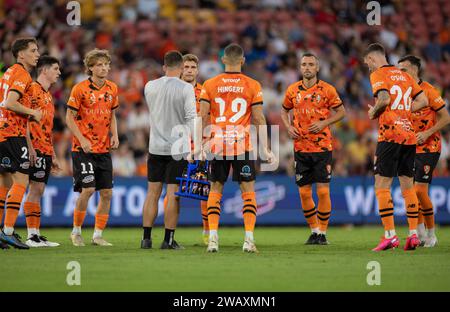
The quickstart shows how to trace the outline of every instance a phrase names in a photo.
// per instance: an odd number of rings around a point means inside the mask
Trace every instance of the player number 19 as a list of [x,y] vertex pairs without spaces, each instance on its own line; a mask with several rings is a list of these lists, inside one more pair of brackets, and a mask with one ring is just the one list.
[[[231,108],[232,112],[236,113],[228,120],[232,123],[236,123],[241,117],[245,115],[247,108],[247,102],[245,99],[241,98],[235,98],[231,103]],[[227,121],[226,116],[224,116],[226,103],[222,98],[214,98],[215,102],[220,105],[219,106],[219,110],[220,116],[215,119],[217,123]]]

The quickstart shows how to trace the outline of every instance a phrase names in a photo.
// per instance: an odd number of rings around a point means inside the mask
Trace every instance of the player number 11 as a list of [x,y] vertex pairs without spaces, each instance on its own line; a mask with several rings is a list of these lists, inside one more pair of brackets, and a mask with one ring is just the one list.
[[90,170],[88,172],[86,169],[86,165],[85,163],[81,163],[82,169],[82,174],[87,174],[85,173],[93,174],[94,172],[92,163],[88,162],[90,163],[87,163],[89,167]]

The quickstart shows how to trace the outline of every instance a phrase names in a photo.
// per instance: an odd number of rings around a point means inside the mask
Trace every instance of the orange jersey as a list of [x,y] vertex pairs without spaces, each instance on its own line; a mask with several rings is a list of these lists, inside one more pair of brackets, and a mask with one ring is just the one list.
[[0,141],[4,141],[9,137],[25,137],[28,118],[28,116],[19,114],[5,108],[6,101],[9,92],[17,92],[20,96],[18,102],[23,105],[27,106],[27,101],[24,100],[25,94],[29,87],[32,81],[32,79],[29,73],[22,64],[16,63],[5,72],[0,81]]
[[302,80],[290,85],[286,91],[283,105],[284,109],[289,110],[293,109],[293,126],[297,129],[300,134],[300,138],[296,139],[294,143],[294,148],[296,152],[312,153],[328,151],[332,151],[332,137],[329,127],[325,127],[320,133],[313,133],[308,130],[311,124],[323,120],[328,119],[330,115],[330,109],[341,106],[342,102],[335,88],[331,85],[319,79],[316,84],[307,89]]
[[390,102],[383,112],[379,115],[379,133],[378,142],[389,142],[407,145],[415,145],[416,141],[415,132],[412,123],[412,119],[411,104],[415,97],[423,91],[410,75],[404,72],[392,65],[385,65],[374,71],[370,76],[374,97],[377,97],[378,93],[383,90],[387,92],[390,96]]
[[200,112],[200,93],[201,95],[202,86],[198,81],[194,87],[195,96],[196,100],[196,109],[198,115]]
[[[105,153],[109,152],[110,146],[110,129],[113,110],[119,106],[118,99],[118,90],[116,84],[107,79],[102,87],[97,87],[90,78],[75,85],[72,89],[70,97],[67,104],[68,108],[77,111],[78,115],[75,118],[75,122],[83,136],[90,141],[92,148],[92,153]],[[81,147],[78,139],[74,136],[73,138],[72,151],[80,151]]]
[[[213,153],[226,156],[240,155],[252,150],[249,133],[251,121],[251,106],[263,104],[261,86],[259,82],[239,72],[232,73],[226,72],[208,80],[203,84],[203,88],[200,96],[200,100],[210,103],[210,107],[211,123],[213,131],[212,136],[214,144],[212,148]],[[222,130],[214,132],[214,127],[218,127]]]
[[[425,131],[429,129],[435,125],[436,121],[436,112],[444,108],[445,108],[445,102],[439,94],[437,90],[430,84],[424,81],[420,81],[419,84],[422,89],[427,97],[428,98],[429,106],[426,107],[417,112],[413,113],[413,121],[414,129],[416,133]],[[416,145],[416,153],[436,153],[441,151],[441,146],[440,131],[434,133],[421,145]]]
[[30,102],[29,106],[34,109],[42,110],[42,118],[39,123],[31,122],[29,124],[31,140],[34,148],[44,154],[49,156],[53,156],[53,142],[52,135],[54,112],[55,111],[52,96],[50,92],[45,90],[38,82],[32,82],[26,94],[27,95],[26,99]]

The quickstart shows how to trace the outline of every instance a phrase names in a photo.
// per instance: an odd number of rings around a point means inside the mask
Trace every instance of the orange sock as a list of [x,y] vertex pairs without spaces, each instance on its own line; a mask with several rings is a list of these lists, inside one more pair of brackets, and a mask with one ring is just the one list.
[[109,214],[96,214],[95,219],[95,229],[98,230],[104,230],[106,227],[109,216]]
[[209,231],[208,215],[207,202],[208,201],[201,201],[200,205],[201,207],[201,213],[202,217],[203,229],[205,231]]
[[414,189],[415,188],[411,188],[406,190],[402,192],[402,194],[404,198],[407,216],[409,226],[409,230],[415,230],[417,229],[418,219],[418,201],[416,193]]
[[222,194],[213,192],[210,192],[207,203],[207,209],[208,221],[210,230],[214,230],[217,231],[218,229],[221,208],[220,210],[220,203],[222,196]]
[[317,213],[313,199],[312,194],[312,187],[311,185],[307,185],[305,186],[299,187],[299,191],[301,202],[302,207],[305,218],[311,229],[318,228],[319,226],[317,217]]
[[11,188],[8,193],[6,201],[6,208],[5,219],[4,226],[10,228],[14,228],[20,208],[22,200],[26,190],[25,186],[18,184],[13,184]]
[[326,231],[328,227],[329,220],[331,213],[331,205],[330,192],[329,187],[319,187],[321,188],[317,188],[318,202],[318,209],[319,228],[321,232],[326,232]]
[[0,225],[1,225],[3,221],[3,217],[5,210],[5,203],[8,191],[9,191],[9,189],[5,187],[0,187]]
[[86,215],[86,211],[82,211],[74,210],[73,222],[73,226],[76,227],[81,227],[84,221]]
[[254,230],[256,222],[257,208],[256,197],[255,192],[244,192],[242,193],[243,205],[243,210],[242,210],[244,222],[245,231],[248,232],[254,232]]
[[390,189],[378,189],[375,193],[378,201],[379,207],[379,212],[385,231],[393,230],[395,229],[394,222],[394,208]]
[[[435,227],[434,211],[432,202],[428,194],[428,186],[417,184],[416,183],[415,188],[416,194],[420,204],[421,208],[421,210],[425,223],[427,229],[431,229]],[[420,214],[419,217],[420,219]]]
[[[424,217],[422,211],[422,207],[419,199],[418,206],[418,224],[423,224],[424,222]],[[417,193],[416,194],[417,196]]]
[[40,209],[40,205],[39,203],[29,202],[25,202],[24,205],[24,210],[26,219],[27,227],[28,229],[32,228],[33,229],[39,229],[40,223],[40,217],[41,213]]

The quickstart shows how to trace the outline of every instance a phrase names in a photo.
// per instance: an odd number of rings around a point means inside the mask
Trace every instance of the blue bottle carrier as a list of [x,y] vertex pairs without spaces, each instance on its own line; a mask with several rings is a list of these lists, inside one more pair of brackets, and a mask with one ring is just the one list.
[[198,160],[192,163],[188,163],[187,170],[183,177],[178,177],[175,179],[179,181],[179,191],[175,193],[177,196],[189,198],[206,201],[208,200],[208,198],[210,187],[210,183],[207,178],[207,176],[202,180],[194,178],[199,173],[202,168],[208,168],[209,163],[206,161],[204,162],[204,166],[200,166],[202,162],[198,161]]

